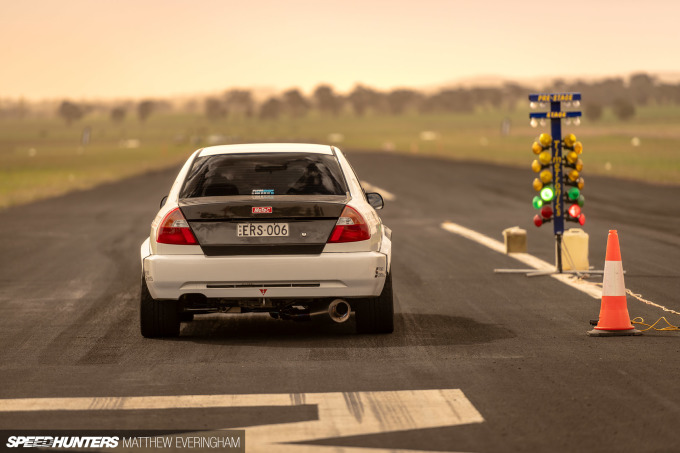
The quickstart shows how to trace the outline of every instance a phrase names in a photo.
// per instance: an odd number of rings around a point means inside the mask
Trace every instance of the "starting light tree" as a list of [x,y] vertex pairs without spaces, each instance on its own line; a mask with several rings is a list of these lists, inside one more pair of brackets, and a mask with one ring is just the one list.
[[562,136],[562,120],[567,124],[580,125],[581,112],[577,110],[580,106],[581,93],[529,94],[531,108],[545,109],[549,106],[549,111],[530,113],[530,123],[532,127],[543,126],[550,119],[550,134],[542,132],[532,146],[532,150],[536,157],[530,168],[538,175],[533,181],[532,185],[537,194],[532,201],[532,206],[540,212],[534,216],[533,222],[538,228],[545,223],[552,222],[557,244],[557,252],[558,272],[562,273],[561,244],[565,220],[577,222],[583,226],[585,222],[585,214],[581,211],[585,201],[582,192],[584,181],[581,175],[583,163],[580,157],[584,147],[572,133]]

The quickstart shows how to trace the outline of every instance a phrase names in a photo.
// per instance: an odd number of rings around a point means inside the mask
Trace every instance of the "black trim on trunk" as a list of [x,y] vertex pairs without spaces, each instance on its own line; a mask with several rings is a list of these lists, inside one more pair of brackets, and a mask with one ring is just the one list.
[[258,245],[202,245],[202,250],[206,256],[226,256],[249,255],[298,255],[307,254],[312,255],[321,254],[326,244],[303,244],[281,245]]
[[[300,196],[285,196],[263,197],[250,196],[208,197],[180,199],[179,205],[183,214],[188,221],[222,220],[243,219],[282,219],[291,218],[310,219],[319,218],[338,219],[349,200],[349,196]],[[272,208],[272,213],[253,213],[253,208],[268,207]]]

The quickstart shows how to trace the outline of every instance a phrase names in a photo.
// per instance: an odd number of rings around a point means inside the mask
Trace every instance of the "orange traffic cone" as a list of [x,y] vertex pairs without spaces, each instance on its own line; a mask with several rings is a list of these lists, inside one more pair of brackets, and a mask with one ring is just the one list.
[[627,308],[627,303],[618,235],[616,230],[610,230],[608,237],[604,270],[603,287],[601,306],[598,323],[594,330],[587,332],[591,336],[609,336],[638,335],[642,334],[632,326]]

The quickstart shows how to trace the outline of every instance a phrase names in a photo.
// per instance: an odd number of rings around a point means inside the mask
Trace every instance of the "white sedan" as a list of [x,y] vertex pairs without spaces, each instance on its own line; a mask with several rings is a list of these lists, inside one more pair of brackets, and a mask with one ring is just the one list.
[[355,312],[357,331],[364,333],[389,333],[393,331],[393,299],[391,269],[391,231],[383,225],[376,211],[383,208],[383,199],[378,193],[365,193],[353,169],[341,151],[333,146],[302,144],[246,144],[208,147],[195,151],[185,163],[152,223],[150,237],[141,245],[141,334],[146,337],[178,336],[181,322],[191,322],[196,314],[265,312],[278,319],[302,320],[319,313],[326,313],[337,322],[344,322]]

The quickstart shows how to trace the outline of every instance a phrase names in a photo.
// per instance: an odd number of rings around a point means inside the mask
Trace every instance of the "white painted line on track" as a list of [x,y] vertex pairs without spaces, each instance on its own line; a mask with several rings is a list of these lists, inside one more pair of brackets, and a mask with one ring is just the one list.
[[0,400],[0,412],[59,411],[112,411],[222,407],[285,406],[316,405],[318,410],[318,420],[235,428],[246,430],[248,452],[316,452],[320,451],[339,452],[373,452],[403,451],[416,452],[412,450],[370,449],[331,446],[303,445],[298,443],[322,439],[451,426],[484,422],[484,419],[460,389],[433,389],[398,391],[314,393],[198,395],[120,397],[34,398],[10,399]]
[[377,186],[371,184],[365,181],[361,181],[362,186],[366,192],[377,192],[382,196],[385,201],[392,201],[396,200],[396,196],[392,193],[384,189]]
[[263,406],[296,406],[293,394],[233,394],[231,395],[189,395],[165,396],[113,397],[88,397],[0,399],[0,412],[64,411],[96,411],[105,410],[110,411],[203,408]]
[[[499,253],[505,254],[505,247],[503,243],[480,233],[452,222],[446,222],[441,225],[443,229],[471,240],[487,247]],[[598,300],[602,298],[602,288],[573,278],[568,274],[552,274],[551,277]],[[555,266],[545,261],[526,253],[513,253],[506,255],[517,260],[539,271],[547,271],[554,270]]]

